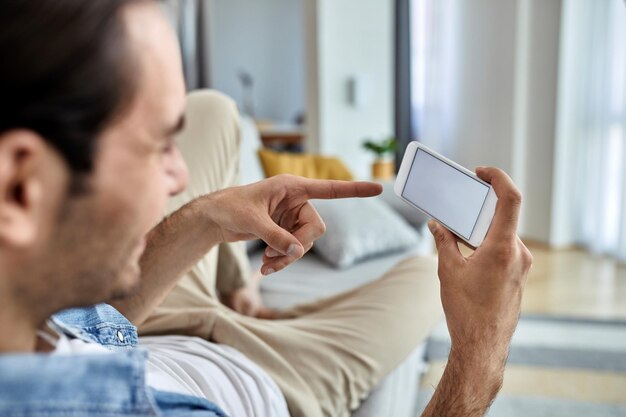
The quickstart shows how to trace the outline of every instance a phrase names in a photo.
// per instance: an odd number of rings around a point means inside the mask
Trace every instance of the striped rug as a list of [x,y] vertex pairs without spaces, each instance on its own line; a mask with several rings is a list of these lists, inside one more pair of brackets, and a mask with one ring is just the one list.
[[[522,316],[512,342],[503,388],[488,414],[493,417],[565,417],[626,416],[626,321],[606,321],[534,316]],[[445,324],[436,329],[428,344],[427,351],[428,369],[421,379],[419,414],[423,410],[443,372],[450,347],[450,339]]]

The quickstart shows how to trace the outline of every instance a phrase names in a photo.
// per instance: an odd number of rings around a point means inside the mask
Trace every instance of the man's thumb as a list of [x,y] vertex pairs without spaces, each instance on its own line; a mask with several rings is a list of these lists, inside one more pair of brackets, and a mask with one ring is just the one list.
[[290,233],[275,223],[269,216],[260,229],[259,236],[266,244],[279,253],[296,259],[300,258],[304,253],[304,249],[299,241]]

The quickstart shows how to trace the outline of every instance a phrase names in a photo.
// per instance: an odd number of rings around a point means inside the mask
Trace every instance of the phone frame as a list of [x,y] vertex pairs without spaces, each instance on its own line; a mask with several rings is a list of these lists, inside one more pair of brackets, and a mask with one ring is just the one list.
[[[472,247],[477,248],[483,241],[487,233],[494,215],[497,201],[498,200],[494,190],[490,184],[477,177],[474,173],[416,141],[413,141],[408,144],[394,185],[394,191],[397,196],[428,217],[432,218],[441,224],[453,233],[460,239]],[[489,188],[488,192],[469,239],[465,238],[440,219],[425,211],[414,203],[404,197],[402,193],[406,184],[411,167],[412,167],[418,148],[444,163],[458,170],[483,184]]]

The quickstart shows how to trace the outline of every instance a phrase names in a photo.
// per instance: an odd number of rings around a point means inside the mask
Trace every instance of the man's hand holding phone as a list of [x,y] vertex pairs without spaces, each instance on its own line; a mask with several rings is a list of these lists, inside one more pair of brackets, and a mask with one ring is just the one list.
[[510,342],[519,318],[522,294],[533,258],[516,233],[521,203],[521,195],[507,174],[496,168],[479,168],[475,171],[479,178],[491,184],[498,198],[493,221],[483,243],[468,258],[462,255],[458,246],[458,238],[451,232],[439,224],[431,220],[429,227],[434,236],[439,254],[439,276],[441,284],[441,297],[452,342],[452,348],[446,369],[432,400],[423,415],[470,416],[483,416],[500,388]]

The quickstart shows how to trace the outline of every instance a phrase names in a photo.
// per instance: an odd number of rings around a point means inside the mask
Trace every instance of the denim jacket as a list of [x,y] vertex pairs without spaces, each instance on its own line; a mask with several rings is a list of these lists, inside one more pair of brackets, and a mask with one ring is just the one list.
[[100,344],[116,352],[111,354],[52,355],[46,354],[20,354],[0,355],[0,417],[145,417],[152,416],[175,417],[225,417],[224,413],[215,405],[201,398],[154,390],[146,385],[145,372],[147,352],[136,347],[138,338],[136,328],[120,313],[111,306],[103,304],[87,308],[65,310],[52,317],[52,322],[68,335]]

